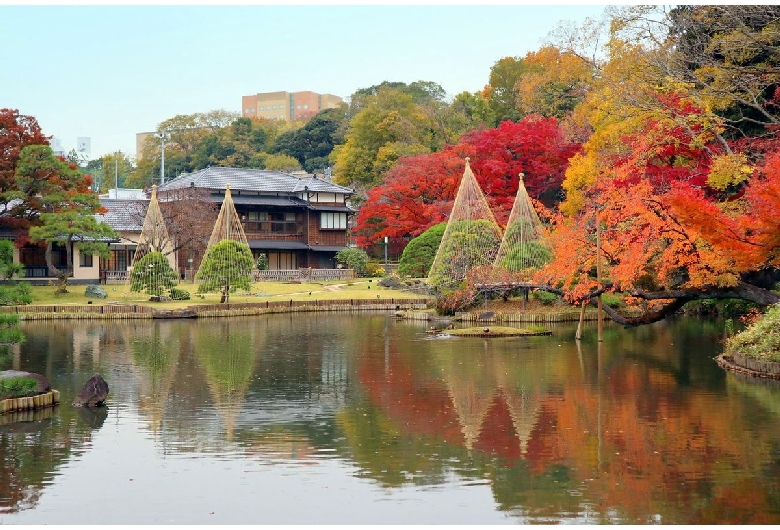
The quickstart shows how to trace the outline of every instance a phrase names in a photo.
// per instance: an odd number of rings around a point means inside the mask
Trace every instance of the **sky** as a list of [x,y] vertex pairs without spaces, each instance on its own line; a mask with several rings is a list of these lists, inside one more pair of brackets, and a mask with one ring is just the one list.
[[355,91],[387,81],[398,82],[431,81],[439,84],[451,98],[464,91],[477,92],[488,83],[491,67],[504,56],[521,57],[540,48],[560,22],[582,23],[586,17],[601,18],[605,5],[548,5],[544,6],[524,5],[223,5],[122,5],[0,5],[4,51],[0,60],[0,108],[10,108],[36,118],[44,133],[58,138],[66,152],[75,148],[79,137],[90,138],[90,160],[118,151],[135,156],[135,133],[154,131],[159,123],[174,116],[223,109],[240,113],[242,96],[273,91],[330,93],[346,99]]

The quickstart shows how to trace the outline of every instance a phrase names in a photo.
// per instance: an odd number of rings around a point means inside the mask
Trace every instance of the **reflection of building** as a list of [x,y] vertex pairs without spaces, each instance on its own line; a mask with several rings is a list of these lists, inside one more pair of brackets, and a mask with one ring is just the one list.
[[307,120],[322,110],[338,107],[343,102],[342,98],[329,94],[320,94],[308,91],[290,93],[283,91],[278,91],[242,96],[242,117],[276,119],[291,122],[297,120]]

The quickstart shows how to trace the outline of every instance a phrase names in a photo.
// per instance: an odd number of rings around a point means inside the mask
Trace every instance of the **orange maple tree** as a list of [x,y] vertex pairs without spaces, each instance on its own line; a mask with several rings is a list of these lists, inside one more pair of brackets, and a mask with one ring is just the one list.
[[[780,201],[780,156],[767,155],[737,199],[718,201],[700,178],[689,178],[690,172],[679,172],[679,161],[672,166],[674,178],[662,174],[659,158],[648,157],[646,152],[629,156],[614,167],[614,177],[601,179],[585,193],[587,207],[577,216],[556,215],[550,238],[556,260],[537,275],[536,280],[558,289],[572,300],[587,298],[605,290],[625,293],[645,304],[646,313],[631,320],[606,307],[612,318],[626,324],[653,322],[673,312],[689,301],[708,298],[740,298],[764,305],[780,301],[780,297],[771,291],[777,279],[777,267],[780,263],[780,218],[775,214]],[[702,163],[695,160],[688,166],[696,173],[701,172]],[[640,156],[654,171],[643,171],[637,160]],[[595,275],[599,258],[602,270],[601,282]],[[596,243],[597,223],[600,230],[600,249]]]

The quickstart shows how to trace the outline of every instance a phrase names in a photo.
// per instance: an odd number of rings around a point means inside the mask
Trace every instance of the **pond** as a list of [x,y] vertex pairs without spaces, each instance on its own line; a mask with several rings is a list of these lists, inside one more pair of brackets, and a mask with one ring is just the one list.
[[[580,343],[574,340],[575,325],[552,325],[552,336],[492,338],[451,338],[428,335],[426,322],[399,321],[379,313],[350,316],[315,313],[223,319],[100,322],[92,321],[24,322],[25,341],[4,358],[2,367],[45,373],[64,402],[23,422],[0,418],[0,524],[497,524],[545,523],[780,524],[780,388],[774,382],[750,380],[721,370],[712,359],[721,351],[723,324],[685,317],[631,330],[607,324],[603,343],[597,342],[595,324],[588,324]],[[76,409],[68,403],[93,373],[100,373],[110,385],[107,407],[95,410]]]

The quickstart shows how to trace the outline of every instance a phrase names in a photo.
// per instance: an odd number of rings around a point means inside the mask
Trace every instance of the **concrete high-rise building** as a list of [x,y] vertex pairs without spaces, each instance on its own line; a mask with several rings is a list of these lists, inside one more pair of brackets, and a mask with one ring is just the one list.
[[272,119],[278,119],[290,122],[297,120],[307,120],[322,110],[337,107],[343,102],[342,98],[329,94],[320,94],[308,91],[290,93],[283,91],[247,95],[242,97],[242,116]]

